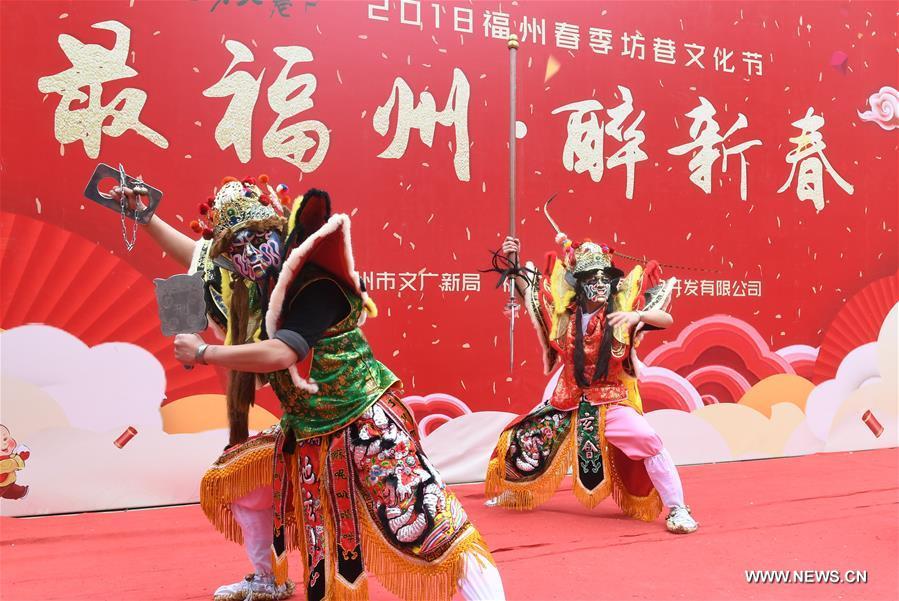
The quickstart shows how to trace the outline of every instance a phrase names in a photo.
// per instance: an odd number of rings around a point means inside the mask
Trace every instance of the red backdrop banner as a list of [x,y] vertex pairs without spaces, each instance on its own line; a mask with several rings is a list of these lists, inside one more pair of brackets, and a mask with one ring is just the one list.
[[[296,195],[313,186],[330,191],[336,210],[353,216],[356,261],[382,313],[365,327],[377,355],[402,378],[426,417],[429,395],[439,393],[438,410],[522,412],[534,405],[546,382],[530,324],[518,323],[514,372],[510,376],[506,296],[485,269],[508,230],[509,33],[518,34],[517,225],[525,256],[540,264],[555,235],[540,209],[554,193],[553,215],[568,235],[607,243],[622,254],[658,259],[678,281],[674,329],[647,338],[640,353],[683,377],[710,363],[727,369],[690,378],[702,403],[738,401],[746,389],[771,374],[799,373],[815,384],[833,377],[842,358],[856,345],[873,342],[895,298],[897,197],[896,32],[894,4],[875,2],[351,2],[259,0],[157,2],[139,1],[2,3],[2,189],[2,329],[38,322],[63,329],[89,345],[129,341],[151,352],[166,369],[166,403],[194,395],[221,393],[221,378],[211,369],[181,370],[159,328],[151,280],[179,271],[140,230],[134,251],[125,250],[119,216],[83,198],[82,192],[97,162],[119,165],[165,192],[157,214],[183,231],[222,177],[268,174]],[[689,396],[647,383],[648,408],[690,408]],[[863,293],[843,330],[830,327],[849,300]],[[696,328],[712,315],[726,315],[701,332]],[[277,402],[266,396],[261,404],[277,413]]]

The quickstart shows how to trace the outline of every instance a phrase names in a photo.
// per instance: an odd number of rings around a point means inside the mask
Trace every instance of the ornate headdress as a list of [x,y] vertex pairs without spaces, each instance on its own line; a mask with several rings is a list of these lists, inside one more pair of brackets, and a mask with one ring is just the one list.
[[258,179],[250,177],[240,181],[232,177],[226,177],[214,197],[209,197],[206,202],[199,205],[199,218],[191,223],[192,229],[207,239],[212,241],[209,251],[209,258],[213,259],[224,252],[237,232],[248,228],[257,231],[265,231],[275,228],[283,230],[287,222],[285,215],[284,201],[290,201],[286,194],[287,186],[280,185],[277,192],[269,186],[269,179],[267,175],[261,175]]
[[608,246],[597,244],[591,241],[585,241],[581,243],[572,245],[573,252],[571,254],[573,261],[568,267],[569,271],[576,276],[583,273],[597,270],[601,271],[610,268],[614,267],[612,260],[612,251]]
[[574,280],[578,275],[594,271],[602,271],[613,270],[620,276],[620,271],[613,263],[614,250],[603,244],[594,243],[588,239],[578,243],[572,242],[565,233],[559,232],[556,237],[556,241],[564,248],[561,260],[567,274],[566,279],[570,280],[569,284],[574,286]]
[[604,244],[597,244],[589,240],[578,243],[572,242],[566,234],[562,232],[558,225],[549,213],[549,205],[556,196],[552,195],[544,205],[544,214],[557,234],[555,238],[556,242],[563,246],[563,253],[562,262],[566,270],[571,277],[594,270],[618,269],[613,265],[612,256],[614,251]]

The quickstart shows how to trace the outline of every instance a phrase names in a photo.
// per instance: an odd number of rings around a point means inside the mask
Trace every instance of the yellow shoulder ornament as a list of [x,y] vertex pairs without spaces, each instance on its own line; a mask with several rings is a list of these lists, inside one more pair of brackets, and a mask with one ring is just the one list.
[[566,279],[566,268],[561,260],[555,259],[548,283],[548,292],[552,300],[552,305],[550,340],[557,340],[563,335],[568,326],[568,308],[575,298],[575,292],[574,287],[570,285]]
[[[632,311],[641,290],[641,282],[643,274],[643,266],[637,265],[625,277],[620,280],[618,290],[612,300],[612,310],[616,312],[620,311],[625,312]],[[616,340],[624,344],[630,344],[630,333],[627,325],[620,325],[614,328],[613,334]]]

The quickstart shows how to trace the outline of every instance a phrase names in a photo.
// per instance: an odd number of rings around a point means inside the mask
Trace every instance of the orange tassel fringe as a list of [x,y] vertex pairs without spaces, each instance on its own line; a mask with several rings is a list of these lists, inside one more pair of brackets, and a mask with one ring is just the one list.
[[521,511],[533,509],[550,499],[556,492],[562,480],[568,473],[574,462],[574,444],[576,419],[572,418],[570,429],[552,461],[543,474],[534,479],[521,482],[512,482],[505,479],[505,459],[511,440],[512,430],[505,430],[500,437],[494,455],[489,462],[485,485],[485,490],[488,498],[499,497],[499,505]]
[[453,544],[438,560],[430,562],[412,557],[397,550],[385,540],[368,513],[363,501],[359,499],[361,509],[359,517],[362,530],[363,554],[367,571],[373,574],[384,587],[405,601],[450,601],[457,591],[458,582],[464,573],[464,553],[475,552],[495,566],[492,557],[478,531],[469,523]]
[[227,453],[204,474],[200,486],[200,502],[203,512],[216,529],[224,535],[226,539],[239,544],[243,544],[242,532],[231,511],[229,504],[261,487],[271,487],[274,440],[250,440],[246,448],[242,448],[232,452],[234,456],[229,458]]

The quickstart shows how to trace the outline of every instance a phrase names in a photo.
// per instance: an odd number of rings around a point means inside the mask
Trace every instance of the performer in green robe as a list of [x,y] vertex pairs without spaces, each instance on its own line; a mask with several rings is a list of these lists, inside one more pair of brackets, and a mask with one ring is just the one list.
[[[200,206],[200,216],[192,226],[205,237],[197,244],[191,263],[206,276],[210,313],[224,329],[224,344],[209,344],[197,335],[178,335],[174,353],[182,363],[219,365],[232,371],[228,393],[232,443],[209,470],[201,483],[201,504],[209,520],[230,540],[244,544],[255,570],[246,580],[216,590],[215,599],[284,599],[293,593],[293,585],[287,578],[287,551],[298,549],[303,557],[303,583],[306,599],[367,599],[367,571],[375,574],[381,584],[403,599],[447,599],[459,591],[465,599],[504,599],[502,584],[488,549],[461,506],[422,451],[412,416],[402,402],[402,385],[397,377],[374,357],[360,325],[377,311],[366,293],[353,262],[348,215],[332,214],[328,193],[312,189],[288,212],[288,199],[262,176],[258,180],[226,178],[214,197]],[[282,403],[283,417],[279,425],[247,439],[247,414],[257,384],[269,383]]]

